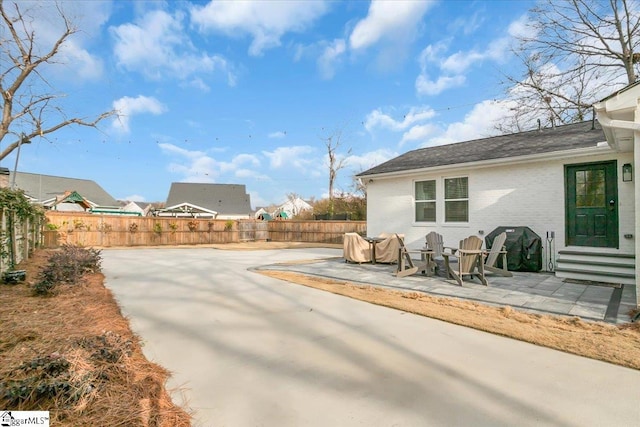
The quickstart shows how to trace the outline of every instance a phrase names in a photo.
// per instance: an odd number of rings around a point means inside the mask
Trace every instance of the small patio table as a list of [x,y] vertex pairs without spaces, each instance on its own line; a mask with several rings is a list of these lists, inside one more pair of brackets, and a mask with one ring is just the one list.
[[434,255],[434,250],[424,248],[419,250],[421,254],[421,261],[425,264],[426,269],[422,272],[428,276],[433,276],[435,273],[435,260],[433,259]]
[[375,251],[376,243],[383,241],[386,238],[378,237],[364,237],[364,241],[365,240],[369,243],[370,247],[370,251],[372,260],[371,259],[372,264],[376,264],[376,255]]

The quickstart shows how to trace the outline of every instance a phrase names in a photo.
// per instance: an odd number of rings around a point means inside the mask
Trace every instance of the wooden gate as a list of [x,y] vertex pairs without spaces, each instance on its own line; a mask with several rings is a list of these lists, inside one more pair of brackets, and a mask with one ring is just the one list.
[[268,221],[238,221],[239,241],[265,241],[269,240]]

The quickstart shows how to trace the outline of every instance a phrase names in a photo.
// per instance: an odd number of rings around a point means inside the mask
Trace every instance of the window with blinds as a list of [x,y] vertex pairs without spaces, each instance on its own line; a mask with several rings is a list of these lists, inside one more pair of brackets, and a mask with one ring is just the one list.
[[436,222],[436,180],[430,180],[428,181],[421,181],[415,182],[415,222]]
[[468,177],[459,177],[457,178],[450,178],[444,179],[445,218],[445,222],[468,222],[469,218],[468,209],[469,202],[468,197]]

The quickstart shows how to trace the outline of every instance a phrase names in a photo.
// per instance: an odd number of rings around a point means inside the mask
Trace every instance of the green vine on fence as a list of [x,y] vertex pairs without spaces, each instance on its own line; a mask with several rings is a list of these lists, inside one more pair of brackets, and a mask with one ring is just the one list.
[[40,207],[30,203],[23,190],[6,188],[0,188],[0,209],[13,212],[19,220],[23,221],[27,219],[36,220],[41,223],[45,220],[44,210]]
[[39,226],[45,222],[44,209],[31,203],[25,194],[23,190],[7,188],[0,188],[0,212],[6,215],[8,234],[4,229],[0,233],[0,258],[4,261],[9,261],[10,269],[13,269],[16,262],[16,254],[14,253],[12,240],[15,238],[13,229],[15,221],[23,222],[29,220]]

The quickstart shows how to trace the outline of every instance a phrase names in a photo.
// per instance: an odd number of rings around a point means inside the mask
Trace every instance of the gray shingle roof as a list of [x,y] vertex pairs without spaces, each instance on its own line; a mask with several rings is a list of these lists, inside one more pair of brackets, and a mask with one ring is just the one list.
[[[75,191],[88,200],[100,206],[118,206],[117,201],[99,185],[95,181],[84,179],[80,179],[23,172],[16,172],[15,187],[21,189],[28,195],[40,202],[49,200],[63,194],[67,191]],[[14,177],[10,176],[10,182]]]
[[250,200],[250,195],[246,193],[245,185],[233,184],[188,183],[177,183],[172,183],[166,203],[166,206],[174,206],[185,202],[205,208],[216,212],[219,214],[228,214],[247,215],[251,213]]
[[419,149],[408,152],[363,172],[357,175],[362,176],[422,169],[431,167],[462,164],[483,161],[562,151],[583,148],[594,147],[600,142],[607,141],[600,125],[596,122],[593,130],[591,121],[578,123],[524,132]]

